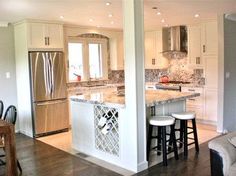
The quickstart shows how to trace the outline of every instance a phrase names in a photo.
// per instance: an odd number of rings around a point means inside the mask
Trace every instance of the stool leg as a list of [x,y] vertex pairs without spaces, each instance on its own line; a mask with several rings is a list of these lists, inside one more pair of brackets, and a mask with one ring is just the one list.
[[195,148],[196,152],[199,152],[199,146],[197,132],[196,124],[196,120],[194,119],[192,119],[193,131],[194,136]]
[[187,157],[188,155],[188,136],[187,132],[188,134],[187,127],[187,120],[183,120],[184,126],[184,135],[183,133],[184,139],[184,156]]
[[172,132],[173,134],[175,130],[172,129],[172,126],[170,129],[170,136],[168,145],[168,149],[169,153],[172,149],[171,145],[172,147],[173,145],[173,139]]
[[153,126],[151,125],[149,125],[148,133],[147,146],[147,154],[146,152],[147,156],[147,162],[149,159],[149,157],[151,145],[152,136]]
[[184,121],[182,120],[180,120],[180,136],[179,140],[180,140],[179,148],[182,148],[183,144],[183,140],[184,126]]
[[173,147],[175,158],[176,160],[180,159],[178,157],[178,151],[176,141],[175,131],[175,127],[174,126],[176,125],[171,125],[171,137],[173,141],[172,140],[173,146]]
[[157,155],[161,155],[161,151],[160,153],[161,147],[162,133],[161,127],[157,127],[158,131],[157,140],[157,148],[158,152],[157,150]]
[[163,165],[166,166],[167,166],[167,156],[166,141],[166,128],[164,125],[162,128],[161,126],[162,136],[162,149],[163,161]]

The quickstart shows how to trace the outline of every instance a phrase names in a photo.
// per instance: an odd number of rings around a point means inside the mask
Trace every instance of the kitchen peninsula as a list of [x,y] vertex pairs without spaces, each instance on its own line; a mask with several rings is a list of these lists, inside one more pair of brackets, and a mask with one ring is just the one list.
[[[130,139],[127,136],[127,130],[131,124],[126,123],[127,118],[125,108],[125,97],[116,94],[118,93],[113,89],[105,89],[98,92],[80,94],[82,95],[75,95],[70,97],[71,105],[72,129],[72,147],[79,151],[98,158],[127,169],[129,169],[129,158],[126,157],[130,150],[128,144]],[[199,93],[184,93],[176,91],[150,90],[146,90],[146,114],[148,119],[153,112],[151,112],[152,107],[155,107],[155,115],[168,115],[174,112],[180,112],[185,110],[186,99],[199,96]]]

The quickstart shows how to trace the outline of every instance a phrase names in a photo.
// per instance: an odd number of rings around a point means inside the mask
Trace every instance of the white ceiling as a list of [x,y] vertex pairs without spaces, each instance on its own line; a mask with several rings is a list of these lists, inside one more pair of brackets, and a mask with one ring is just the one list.
[[[36,19],[65,21],[63,22],[85,26],[98,26],[108,28],[122,29],[122,0],[50,0],[0,0],[0,21],[15,22],[25,19]],[[236,0],[144,0],[144,20],[146,29],[154,29],[167,24],[172,25],[186,24],[197,23],[204,20],[216,19],[218,13],[229,13],[236,12]],[[156,15],[157,10],[153,10],[152,7],[157,7],[161,14],[160,16]],[[196,13],[200,14],[200,18],[193,18]],[[106,6],[106,2],[111,2],[111,6]],[[113,14],[112,18],[107,17],[109,13]],[[165,23],[161,23],[161,19],[165,19]],[[62,14],[64,19],[59,19]],[[89,19],[93,19],[92,23]],[[114,24],[110,23],[114,20]]]

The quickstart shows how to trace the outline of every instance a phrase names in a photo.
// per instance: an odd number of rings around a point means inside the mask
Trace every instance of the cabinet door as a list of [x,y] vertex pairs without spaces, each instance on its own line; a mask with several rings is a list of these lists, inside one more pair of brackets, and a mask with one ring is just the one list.
[[210,89],[206,88],[205,91],[205,120],[213,121],[216,122],[217,120],[217,106],[218,100],[217,93],[217,89]]
[[193,66],[197,66],[195,67],[202,66],[203,66],[203,61],[201,55],[201,26],[190,26],[188,27],[189,35],[189,63]]
[[50,48],[63,48],[63,29],[62,25],[58,24],[47,24],[47,30],[46,37],[49,37],[48,46]]
[[218,60],[217,56],[204,56],[205,64],[205,87],[210,88],[217,89],[218,85]]
[[150,32],[146,32],[145,35],[145,68],[147,69],[151,69],[155,68],[156,64],[156,32],[152,32],[154,31]]
[[209,22],[202,25],[202,51],[203,55],[217,55],[218,51],[218,37],[217,22]]
[[46,29],[44,24],[40,23],[29,23],[28,26],[28,47],[31,48],[44,48],[45,46],[45,31]]

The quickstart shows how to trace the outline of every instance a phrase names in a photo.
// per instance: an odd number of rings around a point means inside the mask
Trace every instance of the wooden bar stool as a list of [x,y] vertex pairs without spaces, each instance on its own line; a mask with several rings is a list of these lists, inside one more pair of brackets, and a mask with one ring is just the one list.
[[[158,142],[157,146],[152,149],[157,148],[158,150],[157,154],[158,153],[160,152],[160,149],[162,149],[163,161],[163,165],[166,166],[167,166],[167,155],[173,152],[174,152],[175,157],[176,161],[178,158],[178,154],[176,141],[174,125],[175,125],[175,120],[173,117],[169,116],[152,116],[149,120],[149,127],[147,145],[147,160],[149,159],[149,155],[151,147],[151,140],[154,138],[156,138]],[[167,147],[166,143],[170,140],[171,140],[173,145],[173,150],[167,152]],[[156,136],[152,136],[153,131],[153,127],[157,127],[158,129],[158,135]],[[168,134],[166,132],[166,127],[169,126],[171,127],[170,134]],[[168,135],[170,135],[170,138],[167,142],[166,137]]]
[[[195,119],[196,115],[195,112],[183,112],[179,113],[173,113],[172,116],[173,117],[177,120],[180,120],[180,129],[178,129],[180,132],[180,138],[176,140],[180,142],[180,148],[181,148],[183,144],[184,147],[184,156],[187,157],[188,155],[188,146],[194,144],[195,144],[195,148],[196,152],[199,152],[198,136],[197,135],[196,121]],[[188,127],[188,121],[191,120],[192,122],[192,127]],[[194,137],[192,138],[187,136],[190,134],[192,134],[193,132]],[[188,144],[188,139],[193,140],[193,142],[189,143]],[[192,131],[188,132],[188,129],[192,129]]]

